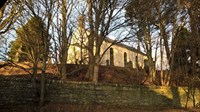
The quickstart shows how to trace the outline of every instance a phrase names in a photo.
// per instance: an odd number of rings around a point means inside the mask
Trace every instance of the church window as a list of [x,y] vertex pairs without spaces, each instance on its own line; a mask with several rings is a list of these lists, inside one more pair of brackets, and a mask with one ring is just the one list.
[[110,65],[113,66],[114,64],[114,53],[113,48],[110,48]]
[[127,61],[127,54],[128,53],[124,52],[124,67],[126,65]]

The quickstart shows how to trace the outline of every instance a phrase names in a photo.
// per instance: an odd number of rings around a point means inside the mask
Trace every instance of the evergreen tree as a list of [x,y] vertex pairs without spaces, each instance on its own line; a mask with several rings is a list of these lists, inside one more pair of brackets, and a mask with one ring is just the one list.
[[181,68],[187,65],[188,63],[189,53],[188,53],[190,48],[189,47],[189,43],[190,43],[189,41],[190,37],[190,33],[187,28],[181,27],[177,30],[176,36],[175,36],[173,44],[175,45],[175,51],[174,64],[172,66],[174,67],[172,67],[174,70],[180,68]]
[[[46,38],[48,36],[47,32],[44,26],[45,26],[41,18],[37,17],[34,17],[30,19],[28,23],[27,23],[23,26],[22,27],[17,29],[17,39],[11,43],[11,47],[9,55],[13,61],[31,61],[32,63],[36,63],[41,59],[43,52],[50,52],[49,51],[49,49],[45,51],[44,51],[44,47],[43,42],[45,37]],[[51,40],[48,40],[48,44],[49,42]]]

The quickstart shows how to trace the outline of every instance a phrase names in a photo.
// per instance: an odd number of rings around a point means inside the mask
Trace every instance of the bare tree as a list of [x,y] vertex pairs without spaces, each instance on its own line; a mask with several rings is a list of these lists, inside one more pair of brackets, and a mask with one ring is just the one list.
[[69,1],[65,0],[62,0],[62,9],[61,7],[62,21],[61,19],[62,23],[61,24],[62,30],[61,37],[62,35],[61,41],[62,39],[61,43],[61,47],[60,58],[61,67],[60,65],[60,74],[63,80],[64,79],[66,78],[66,65],[68,54],[68,49],[70,44],[70,40],[72,36],[72,30],[68,27],[67,29],[67,27],[70,23],[70,17],[72,13],[73,9],[75,5],[74,1],[73,0]]
[[[104,53],[101,54],[101,46],[102,44],[110,33],[116,30],[125,26],[126,21],[123,21],[122,18],[124,17],[123,14],[121,14],[122,11],[125,7],[127,3],[126,0],[122,1],[118,0],[113,0],[109,1],[105,0],[89,0],[87,1],[88,7],[88,14],[87,14],[89,22],[89,29],[90,33],[88,37],[89,45],[88,44],[89,58],[89,68],[87,72],[87,78],[88,76],[90,80],[91,78],[93,82],[96,83],[98,82],[99,71],[99,67],[101,60],[101,59],[104,54]],[[104,51],[103,52],[106,52],[109,48],[109,47]],[[122,22],[118,22],[121,18]],[[116,41],[113,43],[112,44],[116,43]]]
[[71,38],[73,35],[75,27],[76,19],[77,21],[75,14],[76,6],[76,4],[77,6],[79,1],[73,0],[63,0],[59,1],[56,1],[56,6],[54,9],[54,13],[52,29],[53,34],[52,35],[53,44],[52,49],[53,47],[53,53],[52,53],[54,60],[54,61],[57,65],[57,66],[59,73],[60,76],[62,80],[66,79],[67,73],[66,62],[67,64],[68,53],[69,45],[70,47]]
[[[0,9],[0,40],[2,45],[0,47],[1,47],[0,56],[1,54],[1,59],[5,61],[9,60],[7,59],[8,51],[9,39],[11,37],[5,34],[8,34],[14,26],[14,24],[19,16],[21,12],[21,8],[18,6],[18,2],[20,1],[16,0],[12,1],[8,0],[2,0],[0,6],[1,4]],[[6,65],[8,64],[7,62]]]
[[[19,20],[18,21],[18,25],[23,26],[23,24],[24,22],[29,21],[30,18],[41,18],[41,21],[45,24],[43,25],[38,26],[37,30],[40,30],[40,36],[41,40],[39,45],[33,47],[33,48],[39,46],[37,47],[41,47],[41,45],[43,49],[39,49],[42,50],[41,53],[37,53],[31,57],[31,58],[35,60],[33,64],[34,64],[34,67],[36,70],[33,75],[35,78],[35,74],[37,74],[37,71],[39,62],[41,62],[42,67],[40,69],[42,72],[41,76],[40,91],[40,105],[42,106],[44,101],[45,89],[45,77],[47,66],[47,62],[49,54],[49,49],[50,45],[51,35],[50,35],[53,18],[53,11],[55,7],[55,0],[47,1],[49,0],[33,0],[35,1],[30,0],[26,0],[22,2],[23,11]],[[27,32],[28,33],[24,27],[21,28],[24,29],[26,35]],[[34,58],[38,56],[38,58],[36,59]],[[30,36],[29,38],[32,36],[30,35],[28,36]],[[34,50],[33,52],[30,53],[34,53]],[[35,80],[34,77],[33,79]]]
[[153,59],[153,44],[155,40],[152,36],[154,28],[155,29],[154,25],[155,21],[154,18],[156,14],[153,8],[153,1],[148,2],[144,1],[146,0],[140,1],[140,0],[130,2],[130,3],[126,10],[127,10],[127,17],[131,19],[130,25],[137,26],[137,28],[133,30],[137,30],[138,34],[138,40],[143,43],[143,46],[145,51],[147,55],[148,61],[149,74],[151,78],[152,82],[157,83],[156,80],[155,63]]
[[[3,34],[7,32],[16,20],[20,13],[20,9],[21,10],[18,6],[18,1],[11,1],[7,2],[9,4],[3,5],[0,9],[0,34]],[[7,0],[2,1],[4,2]]]
[[[172,60],[173,55],[171,55],[174,50],[173,49],[173,44],[171,44],[170,37],[171,39],[172,37],[173,39],[175,29],[177,29],[178,14],[180,11],[179,1],[171,1],[159,0],[155,0],[154,2],[157,15],[157,21],[156,25],[157,25],[161,35],[161,41],[163,41],[163,45],[165,49],[166,55],[169,65],[171,65],[173,58]],[[161,84],[164,85],[168,85],[170,80],[170,77],[171,71],[170,74],[165,74],[165,77],[161,71]],[[170,36],[169,31],[166,29],[169,29],[169,26],[173,28],[171,30],[172,32],[172,33],[171,37]],[[170,44],[172,45],[171,50],[170,49]],[[161,49],[159,50],[163,52],[164,51]],[[161,53],[161,58],[162,56],[162,54],[164,53]],[[162,44],[161,47],[162,49]]]

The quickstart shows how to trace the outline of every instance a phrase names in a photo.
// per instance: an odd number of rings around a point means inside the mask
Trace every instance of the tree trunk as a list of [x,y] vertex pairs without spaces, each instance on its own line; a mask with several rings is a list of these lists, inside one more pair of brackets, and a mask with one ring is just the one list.
[[162,41],[162,37],[160,37],[160,58],[161,56],[160,63],[160,69],[161,67],[160,72],[161,81],[160,81],[162,86],[163,84],[164,86],[164,80],[163,67],[163,48]]
[[93,74],[94,76],[94,69],[95,63],[94,59],[95,61],[94,56],[94,52],[93,54],[94,50],[94,43],[93,32],[93,30],[89,36],[89,37],[88,52],[89,50],[88,54],[89,52],[89,58],[88,69],[86,75],[86,77],[84,78],[91,80],[92,80]]
[[61,53],[61,60],[60,58],[61,64],[61,71],[60,69],[61,74],[60,72],[61,78],[62,80],[66,79],[66,70],[67,54],[67,43],[68,45],[67,38],[67,16],[66,12],[67,14],[66,10],[67,2],[66,0],[62,0],[62,38]]
[[[41,76],[40,89],[40,106],[42,107],[43,106],[44,102],[45,90],[45,82],[46,68],[48,58],[49,46],[48,38],[50,38],[48,36],[44,35],[44,32],[42,32],[43,43],[44,51],[43,49],[42,62],[42,72]],[[49,28],[49,24],[48,27],[46,28]],[[47,20],[50,21],[50,19]],[[44,29],[43,26],[42,29]],[[42,110],[43,108],[40,109]]]
[[93,81],[94,83],[98,83],[99,72],[100,58],[100,46],[98,45],[95,47],[97,48],[96,51],[95,61],[94,68],[94,72]]
[[144,25],[143,27],[145,36],[144,37],[144,42],[146,47],[146,51],[148,60],[149,70],[150,80],[151,78],[152,83],[156,84],[156,79],[155,68],[155,64],[152,57],[152,42],[150,32],[150,27],[149,25],[147,29]]
[[94,72],[93,81],[96,85],[98,82],[99,70],[99,64],[97,63],[95,63],[94,68]]
[[33,86],[35,90],[35,94],[38,96],[40,96],[39,90],[38,90],[36,81],[37,69],[37,64],[35,65],[34,63],[33,68],[32,78],[31,78]]
[[94,71],[94,27],[93,22],[94,24],[93,20],[93,16],[92,9],[93,4],[92,0],[91,0],[86,1],[88,2],[88,13],[89,23],[90,29],[90,33],[88,37],[88,48],[89,58],[88,69],[86,75],[86,79],[90,79],[91,81]]
[[88,68],[85,78],[89,80],[92,80],[92,78],[94,71],[94,63],[93,62],[89,62]]
[[66,78],[66,73],[67,75],[66,68],[66,63],[64,63],[64,60],[61,65],[61,80],[65,80]]
[[162,35],[164,42],[165,49],[167,56],[168,62],[170,59],[170,51],[168,41],[168,37],[165,29],[163,24],[160,24],[161,35]]
[[[171,52],[170,52],[169,48],[168,37],[164,26],[162,22],[161,22],[159,26],[160,26],[160,29],[161,35],[163,39],[166,53],[168,62],[170,67],[170,69],[169,73],[166,73],[164,77],[163,74],[163,70],[161,70],[161,81],[162,85],[169,85],[171,74],[172,76],[172,69],[171,71],[172,67],[171,69],[172,62],[170,62],[174,60],[172,59],[170,59],[170,53],[172,54],[173,47],[171,50]],[[163,53],[162,49],[161,52],[162,54],[160,55],[163,55]],[[163,60],[164,59],[161,59],[161,65]],[[171,55],[172,58],[174,56],[172,55]],[[160,57],[163,58],[163,56]]]
[[40,106],[42,107],[44,103],[45,89],[45,76],[46,72],[45,74],[46,68],[46,63],[45,65],[43,64],[41,77],[40,88]]
[[162,67],[163,61],[163,56],[162,41],[163,38],[165,50],[166,51],[167,59],[169,63],[170,66],[170,53],[168,41],[168,37],[164,26],[163,24],[165,24],[161,21],[159,25],[160,30],[161,34],[161,35],[160,39],[161,37],[160,43],[161,41],[160,47],[161,45],[160,49],[161,48],[160,52],[161,54],[161,84],[163,85],[167,85],[169,80],[168,79],[169,77],[167,76],[172,76],[170,74],[166,74],[164,78]]
[[158,84],[158,80],[157,82],[156,78],[155,65],[151,56],[148,60],[149,66],[149,73],[151,74],[149,74],[153,83],[157,85]]
[[39,101],[40,108],[40,112],[43,112],[44,110],[43,111],[44,107],[43,109],[45,95],[45,78],[46,72],[45,74],[46,68],[46,61],[43,61],[42,64],[42,72],[40,82],[40,103]]

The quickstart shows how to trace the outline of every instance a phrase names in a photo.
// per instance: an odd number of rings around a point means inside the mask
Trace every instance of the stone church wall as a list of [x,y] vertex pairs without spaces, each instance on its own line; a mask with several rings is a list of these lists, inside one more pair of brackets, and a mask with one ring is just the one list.
[[[126,64],[127,63],[131,62],[132,63],[132,67],[135,68],[136,68],[136,55],[138,58],[138,62],[139,66],[143,68],[144,66],[144,59],[146,59],[146,57],[140,54],[128,49],[117,45],[113,45],[110,49],[109,48],[103,57],[101,63],[102,65],[106,65],[106,60],[109,60],[109,62],[111,61],[110,57],[111,53],[110,55],[110,50],[113,49],[114,67],[115,66],[124,67]],[[102,46],[101,54],[102,54],[104,50],[108,48],[108,46],[112,43],[104,42]],[[124,56],[125,52],[127,56],[125,57],[127,58],[125,63],[124,57],[125,58]]]
[[[121,67],[125,67],[126,64],[131,63],[132,68],[136,68],[136,55],[138,59],[138,62],[139,66],[143,68],[144,66],[144,59],[146,59],[147,58],[143,55],[139,53],[137,53],[127,48],[117,45],[112,45],[105,53],[101,61],[101,65],[109,65]],[[69,49],[68,52],[68,62],[66,63],[73,64],[80,64],[78,63],[84,64],[88,64],[88,51],[83,47],[87,42],[82,43],[82,46],[81,44],[78,40],[76,41],[75,42],[73,38],[72,44]],[[109,47],[111,43],[104,41],[101,47],[101,55],[103,54],[105,50]],[[111,59],[111,48],[113,51],[113,59]],[[125,63],[124,55],[126,53],[126,61]],[[113,64],[112,62],[113,60]]]

